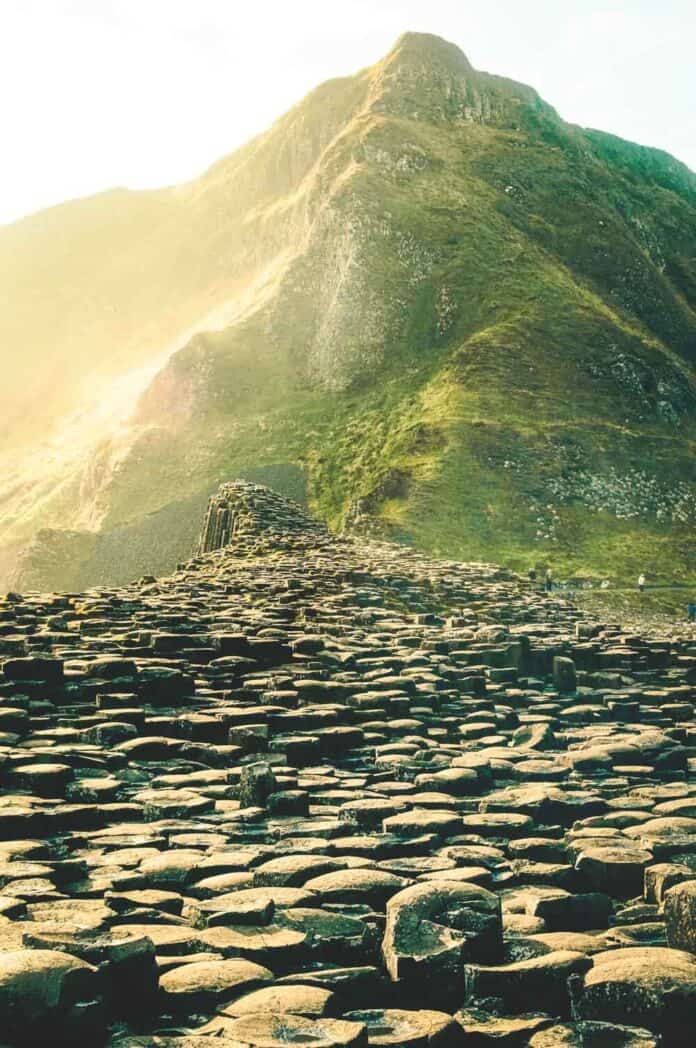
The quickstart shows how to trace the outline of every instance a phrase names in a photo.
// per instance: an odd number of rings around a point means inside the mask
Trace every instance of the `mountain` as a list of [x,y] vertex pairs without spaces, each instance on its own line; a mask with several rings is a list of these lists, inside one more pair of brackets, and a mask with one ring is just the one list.
[[519,569],[550,563],[558,573],[624,577],[645,570],[654,579],[696,577],[692,538],[696,509],[696,175],[667,154],[567,124],[532,88],[475,70],[457,47],[436,37],[407,33],[378,65],[320,86],[267,131],[187,185],[143,194],[121,190],[52,209],[0,230],[0,274],[12,293],[0,337],[11,349],[4,391],[0,505],[6,579],[19,587],[77,588],[166,570],[192,553],[206,499],[221,481],[244,476],[305,502],[332,527],[364,530],[450,557],[497,560]]

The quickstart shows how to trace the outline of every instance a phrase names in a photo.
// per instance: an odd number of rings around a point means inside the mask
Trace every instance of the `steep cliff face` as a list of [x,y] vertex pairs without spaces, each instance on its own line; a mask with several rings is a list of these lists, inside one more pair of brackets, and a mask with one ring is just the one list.
[[[696,177],[670,156],[566,124],[531,88],[474,70],[459,49],[435,37],[407,34],[378,66],[320,87],[261,136],[189,185],[163,193],[167,214],[181,214],[174,286],[163,273],[161,224],[144,221],[157,280],[178,303],[172,310],[153,292],[147,308],[161,324],[186,305],[191,339],[162,363],[115,439],[102,434],[101,469],[86,486],[81,464],[47,491],[40,514],[17,513],[11,494],[6,503],[25,532],[37,524],[100,529],[88,572],[102,578],[98,542],[122,528],[135,536],[166,508],[205,498],[223,479],[261,469],[304,479],[313,508],[333,527],[362,526],[445,554],[503,559],[519,567],[549,559],[568,572],[621,573],[648,564],[667,576],[695,571],[688,536],[695,519],[696,347]],[[163,534],[157,556],[172,563],[191,552]],[[146,293],[139,249],[122,269]],[[107,301],[132,303],[133,291],[109,289]],[[125,543],[118,571],[136,569]]]

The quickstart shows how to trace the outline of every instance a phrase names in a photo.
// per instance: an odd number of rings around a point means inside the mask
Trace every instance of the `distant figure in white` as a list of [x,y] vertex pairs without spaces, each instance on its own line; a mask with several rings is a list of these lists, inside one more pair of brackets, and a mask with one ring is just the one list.
[[638,578],[637,585],[638,590],[641,594],[644,592],[646,580],[645,576],[642,572]]

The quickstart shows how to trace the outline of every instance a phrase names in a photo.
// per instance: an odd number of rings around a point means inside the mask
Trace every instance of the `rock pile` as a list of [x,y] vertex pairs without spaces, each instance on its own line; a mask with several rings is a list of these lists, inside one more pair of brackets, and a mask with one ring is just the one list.
[[652,640],[579,617],[579,611],[491,565],[436,561],[406,548],[331,534],[287,501],[253,485],[226,485],[210,504],[199,555],[169,578],[77,594],[8,594],[0,606],[0,1044],[107,1044],[114,1048],[317,1045],[439,1045],[620,1046],[691,1045],[696,1004],[696,796],[688,775],[695,765],[696,646],[687,639]]

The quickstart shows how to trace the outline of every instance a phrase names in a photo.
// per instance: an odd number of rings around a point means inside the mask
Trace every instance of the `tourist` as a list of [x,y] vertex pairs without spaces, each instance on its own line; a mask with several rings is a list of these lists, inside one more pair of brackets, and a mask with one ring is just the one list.
[[553,576],[550,568],[547,568],[545,575],[545,589],[547,593],[551,592],[553,588]]
[[638,578],[637,585],[638,591],[643,594],[646,581],[645,576],[642,572]]

